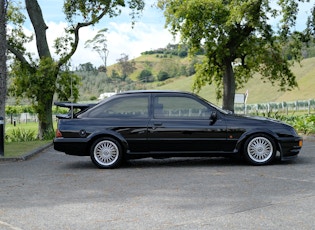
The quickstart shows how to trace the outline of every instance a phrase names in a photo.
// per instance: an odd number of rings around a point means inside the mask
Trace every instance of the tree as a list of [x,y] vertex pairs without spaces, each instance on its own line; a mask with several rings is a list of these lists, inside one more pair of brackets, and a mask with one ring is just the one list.
[[117,59],[118,64],[120,69],[122,73],[121,76],[122,80],[125,80],[128,76],[129,74],[133,73],[136,68],[135,65],[135,60],[129,61],[129,56],[123,53],[121,55],[121,58]]
[[[63,7],[69,26],[65,31],[66,35],[64,37],[58,38],[55,42],[56,53],[59,57],[55,60],[52,56],[47,41],[46,30],[49,29],[45,23],[40,6],[36,0],[25,0],[26,9],[34,29],[35,36],[38,54],[38,59],[34,60],[31,55],[27,53],[24,47],[25,40],[31,39],[13,29],[13,33],[9,41],[8,48],[15,57],[17,61],[14,65],[17,74],[14,75],[14,83],[12,91],[17,96],[25,96],[32,100],[35,110],[38,114],[39,122],[39,137],[42,138],[46,135],[53,132],[52,114],[52,106],[53,98],[58,86],[63,86],[62,82],[65,83],[65,76],[72,76],[71,72],[67,68],[61,69],[68,63],[70,59],[76,51],[79,43],[79,32],[81,28],[93,25],[100,21],[106,14],[109,18],[118,16],[123,8],[127,8],[131,9],[131,15],[133,23],[135,18],[144,7],[144,1],[138,0],[131,0],[127,1],[121,0],[74,0],[65,0]],[[62,96],[70,97],[71,95],[67,93]],[[60,84],[58,84],[58,78],[62,78]],[[69,77],[67,84],[71,81],[72,77]],[[68,74],[61,74],[64,70]]]
[[88,63],[80,64],[78,70],[78,71],[87,72],[95,72],[96,70],[96,69],[91,62],[86,62]]
[[0,117],[5,117],[5,105],[7,90],[7,68],[6,63],[7,59],[6,55],[7,47],[6,30],[7,16],[6,18],[8,4],[7,0],[0,0],[0,52]]
[[160,69],[163,73],[164,72],[168,73],[168,78],[172,78],[180,75],[180,63],[179,61],[175,59],[166,58],[162,60],[161,59],[160,65]]
[[107,31],[106,27],[105,29],[100,30],[94,38],[85,42],[85,47],[89,47],[92,46],[92,49],[98,53],[103,62],[105,69],[104,73],[105,72],[107,72],[107,59],[109,52],[108,48],[107,47],[107,40],[105,34]]
[[118,72],[114,69],[113,69],[111,74],[111,78],[116,80],[119,79],[120,81],[120,76]]
[[304,41],[308,47],[310,45],[308,44],[314,45],[315,41],[315,3],[311,11],[311,15],[308,17],[307,22],[307,27],[305,31],[304,32],[306,35],[306,39]]
[[168,79],[169,78],[170,78],[169,74],[167,72],[163,71],[159,71],[158,76],[157,74],[157,79],[160,81],[164,81]]
[[154,81],[154,79],[151,71],[147,69],[143,69],[145,70],[142,70],[138,76],[138,80],[145,83]]
[[[182,42],[189,46],[189,52],[191,55],[203,48],[205,49],[205,56],[202,63],[196,65],[196,75],[194,87],[197,91],[207,83],[210,84],[215,83],[217,86],[217,98],[223,97],[223,108],[234,111],[234,97],[236,89],[242,87],[255,73],[259,72],[262,76],[263,80],[269,80],[273,84],[277,83],[281,90],[287,90],[297,86],[296,79],[290,68],[293,62],[289,62],[283,52],[282,48],[284,44],[289,44],[289,53],[293,59],[299,61],[301,57],[299,46],[301,33],[291,31],[295,24],[296,16],[298,9],[298,1],[292,0],[279,0],[277,5],[267,0],[201,0],[197,1],[193,0],[159,0],[158,4],[160,8],[165,9],[166,23],[173,34],[181,33]],[[279,20],[278,29],[270,23],[272,23],[271,18]],[[237,66],[232,64],[237,62]]]

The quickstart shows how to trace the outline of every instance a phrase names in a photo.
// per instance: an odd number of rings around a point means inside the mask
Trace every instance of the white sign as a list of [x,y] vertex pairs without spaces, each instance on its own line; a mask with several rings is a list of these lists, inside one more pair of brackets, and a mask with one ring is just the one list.
[[244,104],[246,99],[246,94],[235,94],[235,96],[234,103],[239,104]]

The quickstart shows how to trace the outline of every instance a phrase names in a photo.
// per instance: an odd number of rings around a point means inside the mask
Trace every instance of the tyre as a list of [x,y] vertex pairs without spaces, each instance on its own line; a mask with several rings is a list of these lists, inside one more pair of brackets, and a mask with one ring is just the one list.
[[106,169],[115,168],[119,166],[120,166],[123,156],[122,148],[119,142],[114,139],[110,138],[101,138],[97,140],[96,140],[91,147],[90,154],[91,159],[94,164],[99,168]]
[[274,159],[276,155],[276,146],[274,140],[270,137],[266,135],[262,134],[256,134],[247,139],[244,145],[244,154],[245,158],[250,164],[255,165],[265,165],[271,163]]

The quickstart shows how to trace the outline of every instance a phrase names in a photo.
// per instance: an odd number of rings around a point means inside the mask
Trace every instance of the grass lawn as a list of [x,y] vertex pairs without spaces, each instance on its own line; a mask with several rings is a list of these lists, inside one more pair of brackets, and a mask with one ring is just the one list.
[[10,135],[13,131],[14,130],[20,129],[29,130],[33,132],[37,133],[38,129],[38,123],[34,122],[29,122],[27,123],[16,123],[16,126],[13,126],[15,125],[9,123],[5,124],[5,131],[6,135]]
[[45,140],[43,141],[39,141],[21,142],[15,142],[5,143],[4,146],[4,157],[19,157],[27,153],[40,147],[48,144],[52,142],[51,140]]
[[[19,157],[29,152],[47,144],[52,142],[52,140],[46,140],[40,141],[42,140],[34,140],[36,141],[18,142],[5,142],[4,147],[4,157]],[[25,130],[29,130],[35,133],[36,136],[38,128],[38,123],[34,122],[29,122],[27,123],[17,123],[15,127],[13,124],[6,124],[5,127],[5,135],[12,135],[13,130],[21,129]]]

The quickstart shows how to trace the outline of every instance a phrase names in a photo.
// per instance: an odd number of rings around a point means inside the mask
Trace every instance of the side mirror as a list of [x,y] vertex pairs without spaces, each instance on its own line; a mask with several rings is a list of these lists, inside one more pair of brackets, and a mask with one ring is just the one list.
[[212,113],[211,111],[210,120],[210,125],[213,125],[217,120],[217,114],[214,110]]

